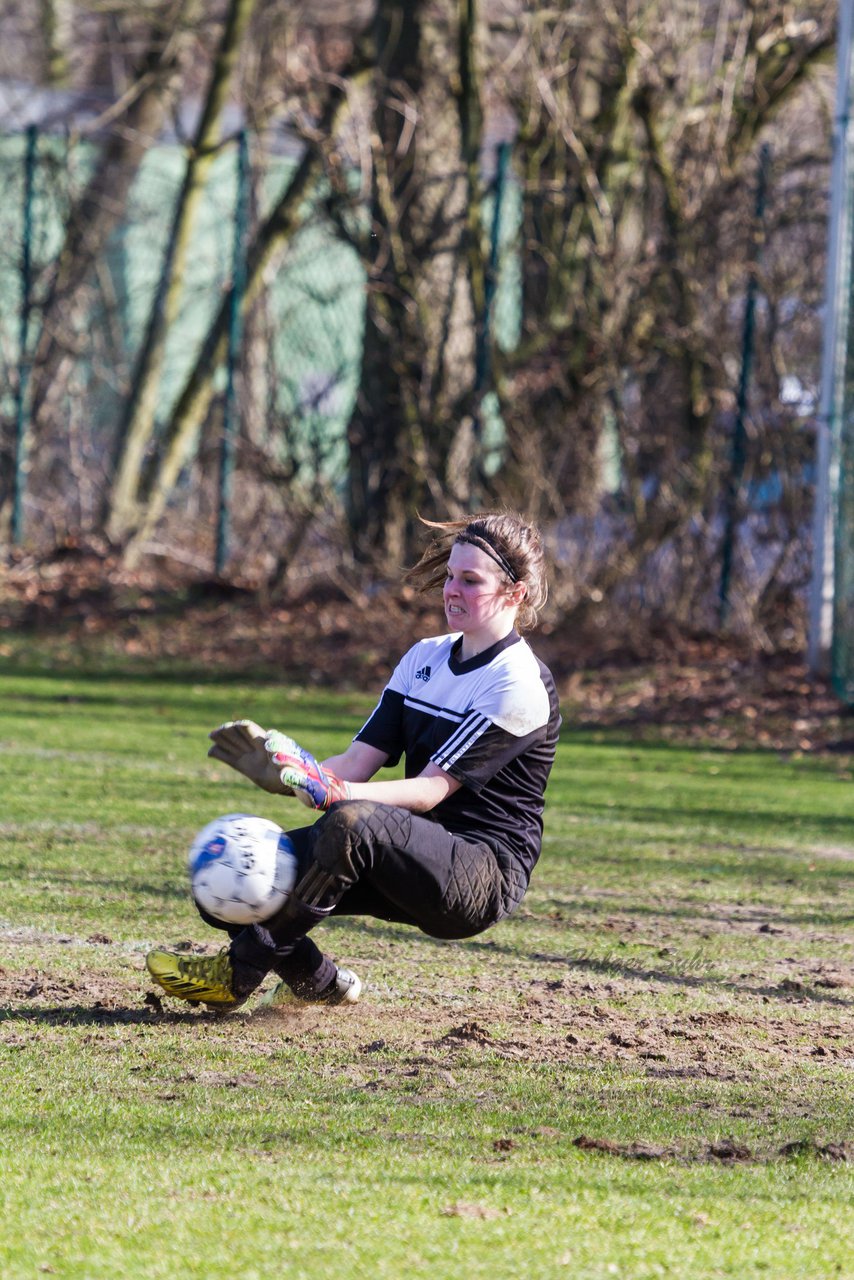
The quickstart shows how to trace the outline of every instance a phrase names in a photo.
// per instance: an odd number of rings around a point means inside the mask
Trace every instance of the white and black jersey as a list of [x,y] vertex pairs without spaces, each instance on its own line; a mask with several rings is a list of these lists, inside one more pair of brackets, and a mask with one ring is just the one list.
[[540,853],[545,788],[554,759],[560,723],[558,701],[552,675],[523,639],[513,630],[506,638],[469,660],[460,659],[462,636],[456,633],[418,641],[401,659],[376,708],[356,737],[388,755],[388,765],[395,765],[404,754],[406,777],[417,776],[431,760],[463,785],[428,814],[451,832],[477,839],[509,852],[528,878]]

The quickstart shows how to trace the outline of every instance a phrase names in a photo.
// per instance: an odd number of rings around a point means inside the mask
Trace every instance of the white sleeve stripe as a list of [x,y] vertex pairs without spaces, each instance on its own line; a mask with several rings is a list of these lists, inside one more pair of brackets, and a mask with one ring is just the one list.
[[484,726],[490,722],[482,713],[471,709],[461,721],[459,726],[445,741],[437,751],[436,755],[449,756],[455,752],[460,740],[467,738],[473,727],[480,725]]
[[490,726],[491,722],[488,718],[476,712],[471,712],[456,731],[434,754],[432,759],[439,767],[446,769],[456,762]]
[[404,705],[418,711],[424,712],[437,717],[462,723],[464,718],[463,714],[454,710],[414,698],[407,694],[404,698]]

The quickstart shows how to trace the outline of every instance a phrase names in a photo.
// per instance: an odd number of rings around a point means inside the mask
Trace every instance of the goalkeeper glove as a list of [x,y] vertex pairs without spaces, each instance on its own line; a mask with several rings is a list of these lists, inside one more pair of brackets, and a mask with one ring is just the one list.
[[214,745],[208,751],[209,757],[222,761],[268,792],[275,794],[294,795],[293,789],[282,781],[279,770],[269,756],[266,747],[268,732],[251,720],[239,720],[225,723],[208,734]]
[[270,760],[278,772],[279,780],[308,807],[325,811],[334,802],[351,798],[349,784],[323,768],[315,757],[288,736],[274,730],[267,734],[266,749]]

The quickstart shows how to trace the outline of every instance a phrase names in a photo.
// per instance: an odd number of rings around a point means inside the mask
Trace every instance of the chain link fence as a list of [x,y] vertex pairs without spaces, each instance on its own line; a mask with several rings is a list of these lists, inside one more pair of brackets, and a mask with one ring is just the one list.
[[[149,145],[122,170],[113,157],[115,191],[97,183],[98,165],[117,139],[31,128],[0,139],[0,177],[5,195],[0,214],[0,408],[4,429],[4,503],[13,544],[39,529],[98,528],[123,442],[123,427],[149,329],[167,311],[157,374],[154,419],[142,463],[151,470],[165,445],[176,408],[186,395],[221,307],[240,312],[251,239],[292,179],[302,157],[299,145],[235,132],[216,154],[198,200],[178,288],[170,295],[163,274],[187,168],[187,150],[178,139]],[[213,399],[196,448],[184,467],[170,504],[217,525],[217,568],[225,562],[235,505],[248,502],[231,481],[236,466],[250,466],[291,491],[332,492],[342,483],[348,463],[347,426],[359,388],[367,277],[359,250],[330,215],[322,179],[305,196],[297,227],[266,271],[237,330],[231,324],[226,353],[217,363]],[[477,374],[487,383],[489,329],[511,342],[514,325],[511,282],[491,289]],[[499,246],[507,243],[504,209],[493,193],[508,173],[507,154],[492,158],[491,192],[484,209],[495,281],[499,278]],[[488,398],[483,406],[485,442],[495,453],[501,426]],[[64,258],[92,255],[92,268],[83,281]],[[196,492],[203,467],[207,492]],[[97,244],[87,243],[89,221]]]
[[[61,365],[74,367],[61,381],[63,395],[50,420],[66,429],[39,427],[38,450],[52,453],[53,486],[26,446],[32,406],[28,400],[33,364],[48,344],[44,303],[56,280],[70,210],[81,207],[97,156],[93,144],[29,130],[27,135],[0,139],[0,176],[5,194],[0,221],[0,291],[5,302],[0,319],[3,371],[2,411],[5,422],[15,424],[15,485],[21,506],[27,488],[30,516],[37,517],[65,486],[55,485],[61,475],[76,480],[87,470],[94,485],[106,485],[118,426],[132,384],[134,368],[157,298],[172,213],[179,198],[184,171],[184,149],[165,145],[149,147],[132,182],[122,218],[99,247],[90,286],[75,292],[61,312]],[[295,468],[341,469],[345,423],[358,375],[363,276],[357,255],[317,217],[297,234],[280,268],[267,283],[255,331],[266,337],[266,437],[285,424],[275,447],[290,456]],[[283,184],[296,163],[293,157],[266,157],[261,175],[240,174],[236,144],[218,154],[198,205],[179,301],[167,327],[159,375],[153,449],[189,377],[215,315],[231,283],[237,253],[235,220],[242,196],[255,209],[264,205],[265,193]],[[83,525],[96,521],[97,498],[83,486],[76,515]],[[228,370],[223,368],[217,385],[221,393]],[[241,361],[241,352],[232,350],[228,358]],[[252,190],[239,192],[241,180]]]

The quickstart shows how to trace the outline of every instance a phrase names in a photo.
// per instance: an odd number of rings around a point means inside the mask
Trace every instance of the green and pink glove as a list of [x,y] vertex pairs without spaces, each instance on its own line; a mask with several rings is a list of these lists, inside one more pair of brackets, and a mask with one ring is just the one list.
[[230,766],[261,788],[273,794],[294,795],[309,807],[325,811],[335,801],[351,798],[349,784],[323,768],[314,756],[288,736],[275,730],[267,731],[249,719],[225,723],[209,734],[212,744],[207,755]]
[[277,770],[282,784],[292,788],[292,792],[308,807],[325,811],[336,801],[351,799],[349,784],[323,768],[314,756],[285,734],[274,730],[267,735],[266,746],[267,754]]

